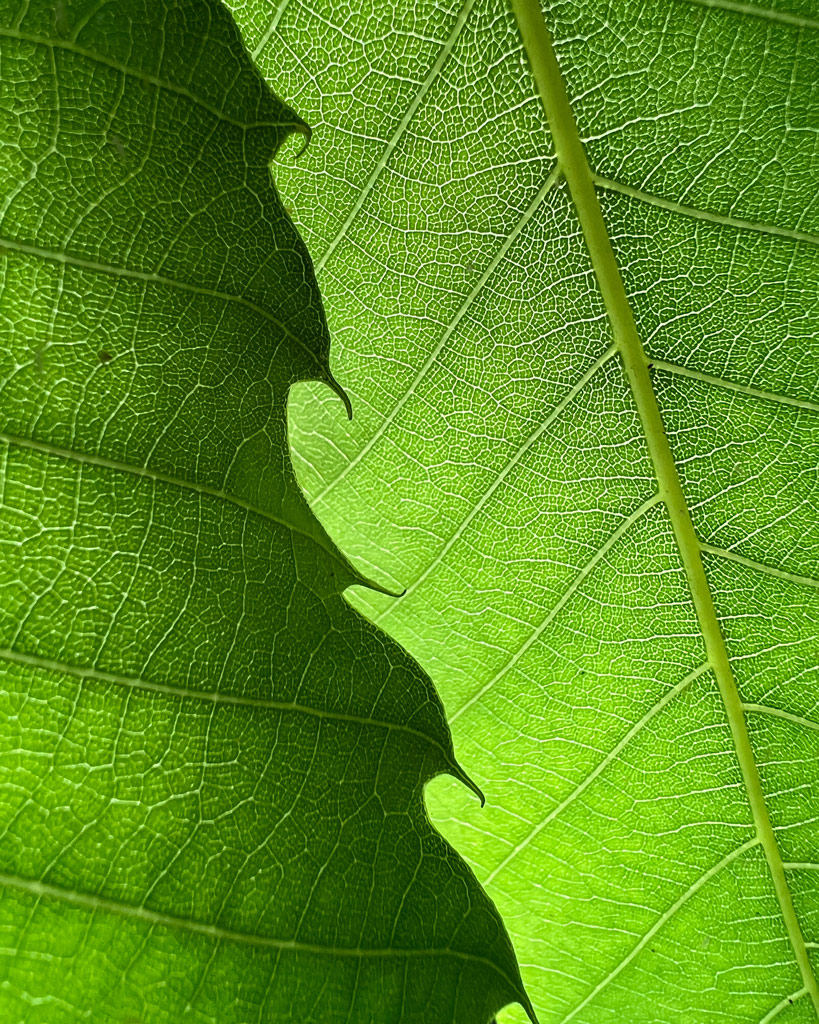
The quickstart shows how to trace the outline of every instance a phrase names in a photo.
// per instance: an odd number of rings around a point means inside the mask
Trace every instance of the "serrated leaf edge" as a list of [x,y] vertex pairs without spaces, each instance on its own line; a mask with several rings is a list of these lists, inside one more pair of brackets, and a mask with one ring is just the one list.
[[[648,367],[648,363],[604,221],[595,186],[595,178],[589,166],[545,20],[538,0],[512,0],[512,6],[552,135],[559,166],[569,188],[618,349],[641,420],[658,484],[658,493],[667,508],[698,619],[709,664],[715,676],[724,705],[755,826],[757,836],[732,853],[730,859],[759,844],[764,852],[783,920],[805,988],[819,1017],[819,989],[792,899],[779,846],[769,816],[739,694],[702,561],[703,548],[697,536],[665,430]],[[561,1021],[565,1024],[614,976],[613,972]],[[666,920],[676,904],[660,920]]]

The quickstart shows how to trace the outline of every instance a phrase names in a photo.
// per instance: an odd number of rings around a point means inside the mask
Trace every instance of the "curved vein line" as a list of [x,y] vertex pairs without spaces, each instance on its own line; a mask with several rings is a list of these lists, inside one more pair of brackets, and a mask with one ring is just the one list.
[[767,8],[763,8],[753,4],[737,2],[733,0],[683,0],[688,4],[710,8],[722,9],[734,13],[745,14],[756,17],[802,28],[819,29],[819,21],[786,12],[781,12]]
[[759,1024],[769,1024],[785,1009],[807,994],[807,989],[803,987],[790,995],[785,997],[770,1010],[759,1022]]
[[[23,448],[43,454],[82,464],[94,466],[139,477],[228,502],[235,506],[299,534],[312,541],[319,543],[316,538],[293,523],[275,515],[263,508],[222,490],[149,468],[116,461],[105,457],[89,454],[18,436],[0,432],[0,442],[11,446]],[[337,552],[333,552],[334,558],[338,558]]]
[[368,180],[359,192],[355,201],[341,227],[320,258],[315,263],[315,269],[317,274],[322,270],[340,242],[341,242],[366,201],[423,99],[437,78],[444,64],[452,51],[474,5],[475,0],[466,0],[459,13],[452,30],[420,88],[410,103],[397,127],[380,156]]
[[174,289],[238,304],[252,311],[264,319],[276,325],[288,339],[298,343],[318,364],[318,357],[276,317],[268,310],[243,296],[182,281],[152,272],[141,271],[90,260],[47,249],[10,239],[0,237],[0,255],[11,253],[18,253],[80,269],[124,279],[162,285]]
[[[521,459],[604,364],[616,354],[616,346],[612,345],[602,356],[598,358],[537,427],[525,440],[500,472],[437,554],[420,575],[404,592],[401,597],[407,597],[417,589],[437,567],[462,536],[476,516],[480,512],[514,467],[518,465]],[[390,603],[374,621],[379,624],[393,611],[398,607],[398,601]]]
[[757,571],[797,584],[819,589],[819,579],[800,575],[755,561],[732,551],[702,542],[700,546],[703,552],[727,559]]
[[608,975],[597,984],[594,989],[561,1020],[560,1024],[566,1024],[571,1020],[617,977],[682,906],[723,869],[746,852],[760,843],[760,839],[756,836],[729,853],[696,880],[657,920],[639,941]]
[[418,371],[409,386],[391,409],[377,429],[362,448],[337,476],[326,485],[310,502],[315,509],[337,485],[369,452],[383,435],[412,396],[419,383],[430,370],[464,316],[514,242],[531,219],[547,194],[560,176],[556,167],[546,180],[531,203],[507,237],[457,311],[432,351]]
[[58,660],[23,653],[7,648],[0,648],[0,659],[33,668],[56,672],[88,680],[186,700],[197,700],[212,704],[287,712],[293,711],[323,720],[341,721],[411,734],[442,751],[448,764],[452,762],[451,756],[442,745],[424,732],[402,724],[353,714],[309,707],[294,701],[278,701],[271,699],[249,697],[216,691],[200,690],[177,685],[157,683],[139,678],[72,665]]
[[813,412],[819,412],[819,403],[770,392],[753,386],[734,382],[677,364],[652,357],[651,361],[654,368],[697,380],[714,386],[771,402],[784,404]]
[[[819,863],[809,862],[785,862],[784,867],[788,870],[812,870],[819,871]],[[812,943],[814,947],[817,943]]]
[[819,235],[794,229],[789,229],[711,212],[692,207],[645,192],[631,186],[602,177],[592,172],[591,176],[595,184],[605,190],[614,191],[637,199],[647,204],[697,220],[728,226],[741,230],[746,230],[819,246]]
[[[801,727],[806,728],[810,730],[819,731],[819,723],[810,720],[778,708],[766,705],[751,703],[743,703],[743,710],[750,712],[754,712],[781,718]],[[782,867],[789,867],[786,863]]]
[[511,0],[549,124],[559,162],[570,191],[613,332],[642,424],[658,484],[676,539],[706,650],[722,698],[757,835],[764,851],[782,918],[802,979],[819,1017],[819,987],[807,950],[786,877],[776,836],[771,822],[739,694],[703,564],[701,551],[657,401],[648,363],[606,227],[595,186],[539,0]]
[[484,884],[488,887],[495,877],[557,817],[579,796],[588,788],[591,784],[616,758],[631,741],[647,724],[654,717],[698,678],[711,667],[705,662],[666,692],[660,700],[642,716],[579,784],[538,824],[527,835],[485,879]]
[[224,122],[243,129],[292,127],[296,131],[304,132],[304,126],[299,122],[283,122],[271,121],[249,122],[236,120],[183,86],[176,85],[155,75],[132,68],[97,52],[89,50],[69,40],[45,37],[26,33],[14,29],[0,28],[0,37],[11,38],[53,49],[60,49],[77,54],[87,60],[110,68],[124,75],[157,87],[162,90],[182,96]]
[[142,467],[18,436],[0,432],[0,443],[23,448],[77,463],[91,465],[147,479],[224,501],[272,523],[283,527],[315,544],[331,556],[334,562],[343,564],[352,574],[345,586],[355,583],[392,597],[397,595],[360,573],[345,560],[316,520],[317,532],[312,532],[261,507],[223,490],[146,467]]
[[478,700],[490,690],[495,683],[511,669],[538,639],[593,569],[636,521],[661,500],[660,494],[654,494],[629,515],[606,540],[583,567],[579,571],[541,622],[517,650],[488,682],[449,718],[450,725],[469,709]]
[[494,962],[489,959],[463,951],[447,948],[407,949],[395,948],[360,948],[327,946],[237,931],[119,901],[114,899],[78,892],[33,879],[0,872],[0,886],[15,889],[36,897],[54,899],[93,911],[101,911],[140,921],[150,925],[185,931],[212,939],[276,950],[298,952],[316,955],[362,959],[382,959],[389,958],[424,959],[430,957],[447,956],[490,967],[514,990],[516,986]]

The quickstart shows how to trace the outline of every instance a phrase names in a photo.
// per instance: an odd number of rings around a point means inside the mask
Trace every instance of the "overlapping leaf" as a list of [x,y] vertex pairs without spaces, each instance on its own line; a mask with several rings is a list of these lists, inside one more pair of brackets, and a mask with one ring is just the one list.
[[301,498],[287,453],[285,400],[294,381],[329,382],[328,335],[310,259],[272,184],[267,163],[289,133],[307,129],[268,89],[252,66],[226,9],[211,0],[0,3],[2,160],[0,407],[2,526],[0,533],[0,861],[0,1019],[11,1024],[144,1024],[286,1022],[482,1022],[522,992],[508,938],[468,868],[430,826],[421,801],[422,784],[443,771],[460,775],[438,697],[427,677],[401,648],[349,607],[340,594],[360,577],[337,552]]

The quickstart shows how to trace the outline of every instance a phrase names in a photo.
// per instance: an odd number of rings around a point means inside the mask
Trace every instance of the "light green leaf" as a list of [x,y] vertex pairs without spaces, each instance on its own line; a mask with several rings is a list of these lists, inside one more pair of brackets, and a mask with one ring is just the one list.
[[806,1024],[819,1016],[815,975],[819,929],[819,283],[819,166],[817,162],[819,13],[808,0],[748,3],[731,0],[589,0],[549,5],[542,23],[534,0],[515,4],[529,36],[524,47],[514,9],[502,0],[348,5],[232,0],[231,6],[261,70],[315,127],[306,155],[280,169],[277,179],[315,260],[334,343],[334,371],[349,384],[357,414],[350,425],[325,390],[301,389],[290,416],[299,477],[328,532],[363,571],[408,591],[399,601],[356,590],[353,602],[422,661],[443,696],[459,753],[488,796],[484,810],[443,779],[426,792],[436,822],[471,863],[505,918],[541,1022],[588,1024]]
[[253,67],[226,9],[213,0],[6,0],[0,4],[3,103],[0,107],[2,344],[0,348],[0,589],[0,1020],[5,1024],[276,1024],[314,1022],[484,1024],[505,1002],[524,997],[507,934],[470,870],[430,825],[422,801],[422,785],[444,771],[468,781],[457,764],[440,702],[428,677],[402,649],[344,602],[342,590],[365,579],[341,557],[304,502],[287,455],[286,400],[294,381],[322,381],[345,398],[329,373],[327,327],[309,256],[271,181],[268,162],[289,134],[308,130],[269,90]]

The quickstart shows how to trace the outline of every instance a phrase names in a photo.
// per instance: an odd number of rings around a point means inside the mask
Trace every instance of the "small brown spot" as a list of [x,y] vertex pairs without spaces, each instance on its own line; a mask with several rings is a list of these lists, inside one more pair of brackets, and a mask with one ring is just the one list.
[[106,363],[112,360],[112,355],[107,351],[103,350],[98,353],[99,362]]

